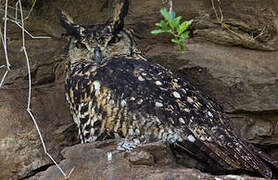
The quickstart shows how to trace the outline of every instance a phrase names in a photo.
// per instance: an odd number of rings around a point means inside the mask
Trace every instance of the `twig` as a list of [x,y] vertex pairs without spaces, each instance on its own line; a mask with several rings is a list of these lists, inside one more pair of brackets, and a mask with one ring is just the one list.
[[[16,8],[19,6],[21,18],[22,39],[22,49],[24,53],[26,59],[28,75],[28,100],[27,111],[32,119],[39,136],[41,142],[44,150],[44,153],[49,157],[66,179],[68,179],[71,173],[73,172],[74,168],[70,171],[69,175],[66,175],[65,173],[59,165],[54,159],[48,152],[46,147],[41,133],[35,118],[31,111],[31,107],[30,109],[31,103],[31,90],[32,86],[31,82],[31,73],[30,69],[29,58],[26,50],[25,43],[25,38],[24,33],[25,35],[24,22],[23,13],[22,9],[21,0],[18,0],[16,4]],[[17,15],[16,16],[17,18]]]
[[[244,39],[244,37],[240,34],[236,32],[235,32],[228,27],[228,25],[223,22],[223,18],[224,19],[222,11],[219,5],[218,6],[220,13],[221,17],[219,19],[219,17],[214,4],[214,0],[211,0],[212,7],[216,16],[216,18],[219,24],[230,32],[242,39]],[[218,1],[219,3],[219,0]]]
[[171,15],[173,8],[173,4],[172,0],[162,0],[162,4],[166,4],[168,2],[169,8],[169,12]]
[[24,17],[24,21],[28,19],[36,3],[36,0],[35,0],[32,5],[29,11],[27,16],[26,17],[25,19]]
[[4,39],[4,43],[6,46],[6,37],[7,31],[6,33],[7,23],[7,12],[8,0],[6,0],[5,10],[4,19],[4,36],[3,41]]
[[256,39],[264,34],[266,27],[264,26],[261,32],[259,33],[261,34],[259,34],[253,38]]
[[172,0],[169,0],[169,13],[171,16],[173,8],[173,4]]
[[[46,36],[34,36],[30,33],[24,28],[25,33],[31,37],[33,39],[45,39],[50,38],[52,37]],[[8,20],[14,23],[20,28],[22,28],[22,25],[18,22],[15,20],[9,18],[6,20]]]
[[0,83],[0,87],[2,87],[4,81],[8,73],[8,70],[6,70],[4,74]]
[[8,0],[6,0],[6,4],[4,16],[4,35],[3,35],[0,27],[0,36],[2,43],[4,51],[4,52],[6,63],[5,67],[7,68],[1,80],[0,84],[0,88],[1,88],[7,75],[10,70],[10,65],[8,57],[7,49],[7,45],[6,41],[7,41],[6,37],[7,31],[7,10]]
[[217,21],[222,24],[222,20],[221,22],[217,12],[216,11],[214,3],[214,0],[211,0],[212,7],[216,16]]
[[[252,41],[256,40],[256,37],[257,38],[264,34],[265,26],[264,28],[259,35],[258,35],[254,38],[249,36],[244,37],[244,36],[230,29],[227,24],[223,22],[224,18],[223,13],[221,8],[218,4],[218,8],[220,13],[220,17],[219,17],[214,4],[214,0],[211,0],[212,7],[214,11],[216,18],[219,24],[227,30],[241,39],[244,39],[248,38],[248,40]],[[218,2],[219,4],[220,2],[220,0],[218,0]]]

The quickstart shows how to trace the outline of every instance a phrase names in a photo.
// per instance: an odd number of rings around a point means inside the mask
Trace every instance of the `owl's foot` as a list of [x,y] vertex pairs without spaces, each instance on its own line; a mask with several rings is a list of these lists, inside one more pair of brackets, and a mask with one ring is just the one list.
[[137,145],[138,147],[138,143],[133,142],[135,141],[124,139],[123,141],[119,142],[117,146],[117,150],[120,151],[131,152]]
[[114,154],[121,152],[131,152],[134,148],[138,146],[139,144],[137,143],[132,140],[131,140],[124,139],[120,141],[117,145],[117,146],[116,150],[107,152],[107,160],[110,161],[111,161]]

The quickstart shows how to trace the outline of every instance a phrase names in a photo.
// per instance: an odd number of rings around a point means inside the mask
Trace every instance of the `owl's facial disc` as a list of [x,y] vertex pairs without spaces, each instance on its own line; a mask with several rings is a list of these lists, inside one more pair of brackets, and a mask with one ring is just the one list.
[[[84,27],[84,35],[77,36],[73,36],[70,43],[68,55],[71,62],[72,63],[83,61],[87,61],[92,62],[98,64],[102,64],[107,60],[113,57],[121,55],[132,55],[132,47],[134,44],[130,34],[121,29],[117,34],[107,33],[104,28],[101,32],[99,25],[94,25],[96,26]],[[99,31],[92,31],[96,29]]]
[[112,57],[119,55],[128,55],[132,54],[132,50],[133,42],[130,34],[123,30],[124,23],[124,19],[127,14],[128,8],[128,0],[120,0],[120,3],[115,7],[114,11],[114,15],[111,23],[95,25],[86,26],[75,24],[71,17],[64,12],[60,10],[60,18],[61,24],[66,30],[68,34],[72,36],[69,46],[69,50],[68,54],[69,56],[69,60],[73,63],[83,61],[90,61],[99,64]]

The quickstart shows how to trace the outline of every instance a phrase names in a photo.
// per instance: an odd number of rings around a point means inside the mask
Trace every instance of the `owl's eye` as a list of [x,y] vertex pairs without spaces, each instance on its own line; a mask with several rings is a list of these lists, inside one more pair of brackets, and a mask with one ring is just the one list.
[[77,43],[76,41],[76,46],[78,49],[85,48],[87,47],[82,43],[78,41]]
[[120,37],[116,36],[114,36],[109,42],[109,44],[114,44],[119,42],[120,41]]

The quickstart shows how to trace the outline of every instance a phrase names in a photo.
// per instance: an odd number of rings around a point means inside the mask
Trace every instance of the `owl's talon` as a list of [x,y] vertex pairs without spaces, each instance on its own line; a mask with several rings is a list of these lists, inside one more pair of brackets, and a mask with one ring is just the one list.
[[119,143],[118,142],[117,149],[119,151],[131,152],[137,145],[138,147],[138,144],[137,144],[131,140],[124,139],[124,140]]

